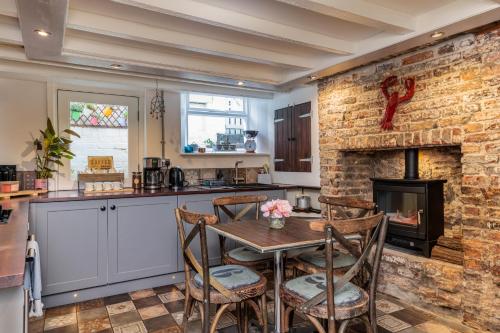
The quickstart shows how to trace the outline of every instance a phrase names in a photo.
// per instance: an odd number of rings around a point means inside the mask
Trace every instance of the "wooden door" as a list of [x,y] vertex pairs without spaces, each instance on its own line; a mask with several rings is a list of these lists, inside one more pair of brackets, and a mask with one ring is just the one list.
[[311,172],[311,102],[299,104],[294,106],[292,114],[291,139],[291,153],[290,155],[292,160],[290,164],[293,169],[289,171],[300,172]]
[[290,121],[291,107],[286,107],[275,111],[274,123],[275,129],[275,142],[274,159],[274,163],[275,171],[289,171],[290,161],[290,146],[289,141],[291,137],[290,133],[291,127]]

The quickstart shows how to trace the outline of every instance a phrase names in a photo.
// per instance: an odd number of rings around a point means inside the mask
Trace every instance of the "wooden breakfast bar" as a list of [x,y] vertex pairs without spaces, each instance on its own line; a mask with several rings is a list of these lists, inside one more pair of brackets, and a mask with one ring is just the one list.
[[[303,248],[320,245],[325,242],[325,233],[311,230],[308,221],[304,219],[291,217],[286,219],[285,225],[283,229],[270,229],[268,220],[247,220],[225,224],[207,225],[207,229],[212,230],[221,235],[241,243],[261,253],[274,253],[274,281],[275,303],[275,327],[274,332],[278,333],[282,332],[281,323],[281,303],[279,295],[280,288],[283,278],[283,252],[285,251]],[[350,239],[359,238],[359,235],[350,235],[345,238]]]

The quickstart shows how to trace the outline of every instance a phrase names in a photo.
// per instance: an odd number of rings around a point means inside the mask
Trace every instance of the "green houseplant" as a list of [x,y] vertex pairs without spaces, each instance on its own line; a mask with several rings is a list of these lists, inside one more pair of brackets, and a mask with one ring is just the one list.
[[[64,158],[71,159],[75,156],[70,150],[70,145],[73,141],[67,138],[57,135],[50,119],[47,119],[47,126],[45,130],[40,130],[41,137],[34,140],[34,144],[36,148],[36,173],[35,188],[46,190],[48,187],[48,179],[53,177],[53,173],[58,171],[54,170],[54,165],[64,166],[61,160]],[[69,129],[66,129],[62,131],[70,136],[80,137],[77,133]]]

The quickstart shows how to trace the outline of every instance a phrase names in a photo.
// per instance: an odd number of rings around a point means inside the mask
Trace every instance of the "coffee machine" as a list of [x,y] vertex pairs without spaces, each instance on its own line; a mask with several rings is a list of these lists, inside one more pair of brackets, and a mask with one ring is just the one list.
[[164,180],[162,170],[162,162],[161,158],[155,157],[145,157],[143,160],[143,185],[144,189],[151,190],[156,190],[161,189]]

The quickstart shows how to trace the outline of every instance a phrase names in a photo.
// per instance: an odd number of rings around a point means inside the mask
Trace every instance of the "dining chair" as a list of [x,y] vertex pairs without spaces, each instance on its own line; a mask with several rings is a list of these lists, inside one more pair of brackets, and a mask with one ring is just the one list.
[[[229,219],[229,223],[240,221],[245,217],[252,219],[258,220],[260,216],[260,205],[269,199],[266,195],[243,195],[241,196],[232,196],[215,198],[212,202],[214,207],[215,214],[221,222],[224,213]],[[256,268],[257,269],[270,267],[273,259],[273,253],[262,254],[246,247],[237,247],[229,250],[225,238],[219,235],[220,245],[220,252],[224,264],[233,264]],[[235,213],[230,207],[241,207],[241,205],[245,205]]]
[[[341,197],[319,196],[318,201],[326,205],[327,219],[330,220],[359,218],[367,216],[373,215],[376,205],[372,202],[349,197]],[[294,276],[297,276],[297,270],[310,274],[326,271],[326,260],[324,248],[322,246],[319,250],[305,251],[294,258],[293,266],[294,268]],[[333,262],[335,274],[342,274],[348,270],[357,260],[349,253],[333,250]],[[359,238],[353,241],[358,243],[361,251],[370,236],[365,233],[360,233]]]
[[[341,220],[325,221],[325,241],[327,263],[325,272],[301,276],[283,283],[280,290],[280,296],[283,302],[282,308],[284,333],[288,331],[293,312],[297,311],[305,315],[319,333],[336,333],[338,324],[338,333],[344,333],[351,322],[355,319],[361,320],[364,324],[367,332],[377,333],[376,312],[375,303],[376,299],[377,281],[383,249],[387,232],[388,218],[382,211],[375,215],[360,218]],[[334,275],[333,253],[335,240],[337,242],[356,258],[356,263],[342,276]],[[370,233],[370,238],[362,252],[344,237],[345,234],[357,233],[364,232]],[[350,281],[362,271],[366,271],[367,279],[363,285],[356,285]]]
[[[198,305],[201,317],[203,333],[214,333],[217,328],[217,324],[224,313],[232,304],[236,304],[238,319],[238,329],[241,333],[241,326],[244,333],[248,332],[248,307],[254,309],[257,319],[263,328],[263,332],[267,333],[267,307],[265,294],[267,281],[264,276],[248,267],[239,265],[225,265],[209,267],[206,226],[218,223],[218,218],[214,215],[190,212],[183,208],[176,208],[175,213],[181,247],[184,259],[185,283],[186,287],[183,322],[182,323],[183,331],[187,333],[187,324],[195,305]],[[196,257],[190,247],[197,236],[199,237],[201,252],[201,264]],[[210,304],[218,305],[213,321],[210,326]],[[187,236],[184,224],[194,226]]]

